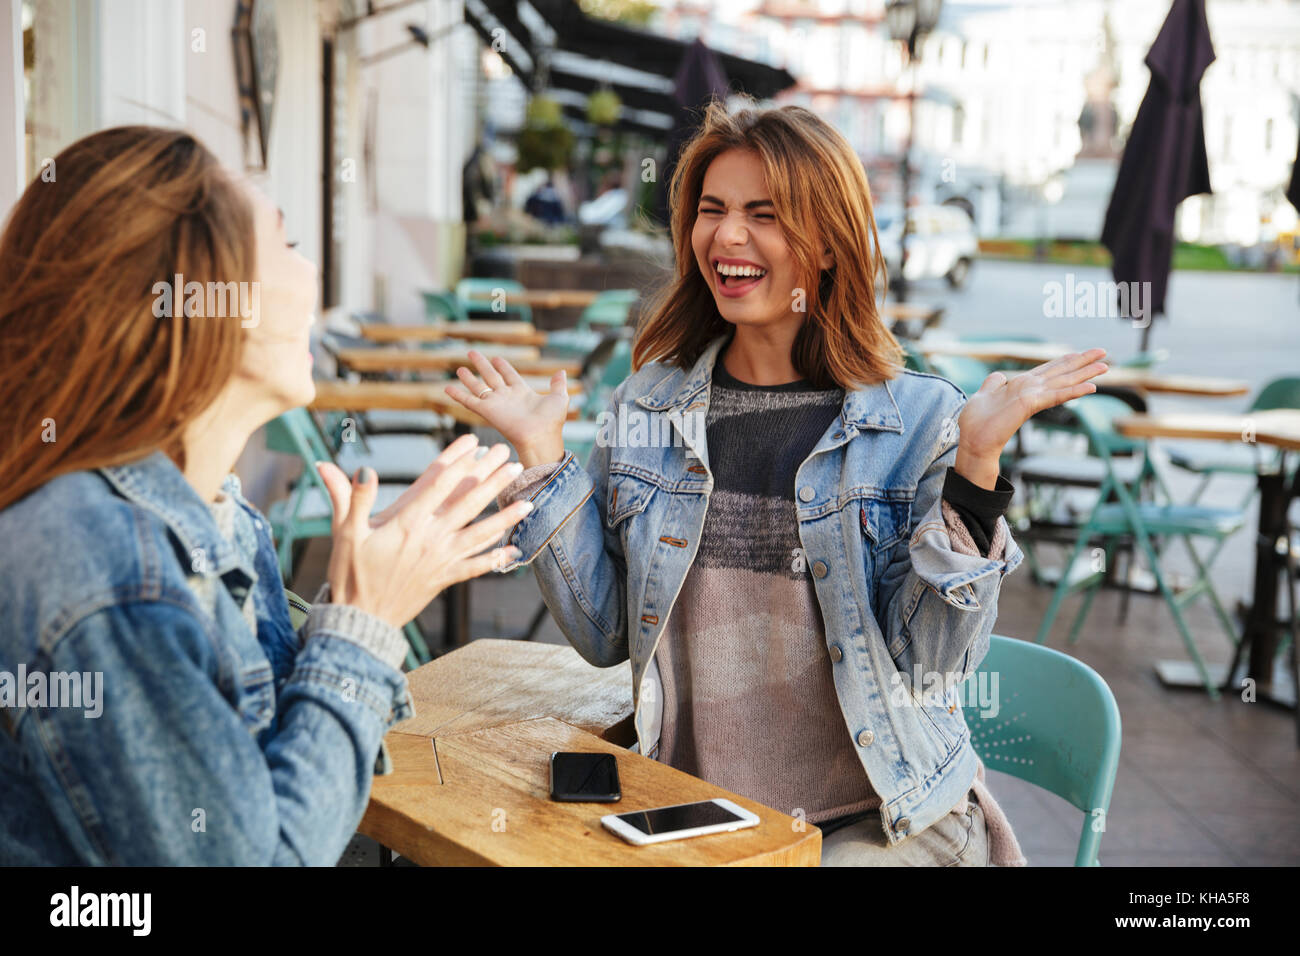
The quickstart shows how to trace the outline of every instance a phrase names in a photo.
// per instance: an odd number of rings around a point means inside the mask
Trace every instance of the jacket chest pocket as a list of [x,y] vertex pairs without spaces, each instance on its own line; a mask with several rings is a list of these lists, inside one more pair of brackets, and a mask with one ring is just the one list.
[[606,519],[608,527],[613,531],[629,519],[644,512],[658,488],[654,483],[633,475],[622,473],[611,473],[608,482]]
[[860,501],[860,522],[870,553],[874,555],[887,550],[904,538],[909,532],[912,500],[907,498],[868,497]]

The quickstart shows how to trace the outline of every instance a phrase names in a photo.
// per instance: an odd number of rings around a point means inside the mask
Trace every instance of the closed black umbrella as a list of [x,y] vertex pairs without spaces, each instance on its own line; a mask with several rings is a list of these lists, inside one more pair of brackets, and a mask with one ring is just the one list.
[[1147,350],[1151,321],[1164,311],[1166,287],[1172,261],[1174,213],[1180,202],[1188,196],[1211,192],[1199,90],[1201,76],[1215,58],[1206,18],[1204,0],[1175,0],[1145,61],[1151,72],[1150,85],[1137,114],[1126,145],[1105,220],[1100,242],[1112,253],[1115,282],[1150,283],[1150,298],[1143,297],[1146,323],[1140,344],[1143,351]]
[[668,187],[682,147],[696,132],[702,118],[702,109],[714,98],[726,99],[730,92],[730,83],[718,57],[710,48],[697,38],[686,51],[674,79],[674,99],[677,107],[674,124],[668,140],[667,163],[657,191],[656,212],[661,223],[668,224],[670,220],[668,205]]

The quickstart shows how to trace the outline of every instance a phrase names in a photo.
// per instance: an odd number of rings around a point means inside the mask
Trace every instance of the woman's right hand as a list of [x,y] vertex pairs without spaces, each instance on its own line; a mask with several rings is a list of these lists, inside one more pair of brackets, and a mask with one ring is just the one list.
[[533,505],[522,500],[478,522],[470,523],[523,469],[518,463],[508,463],[509,449],[503,444],[494,445],[481,459],[476,456],[477,438],[466,434],[448,446],[414,484],[391,506],[372,518],[370,513],[378,493],[378,480],[372,469],[362,469],[357,475],[367,480],[351,482],[335,464],[318,462],[318,469],[328,489],[333,509],[333,545],[328,572],[332,603],[354,605],[399,629],[409,622],[447,586],[483,574],[520,556],[514,547],[481,553],[526,515]]
[[[552,375],[549,392],[539,394],[532,389],[506,359],[496,355],[490,361],[480,352],[471,349],[468,354],[478,371],[479,377],[462,365],[456,371],[462,385],[449,385],[444,388],[447,395],[485,419],[513,445],[523,466],[530,467],[538,464],[559,462],[564,456],[562,432],[569,401],[565,372],[561,370]],[[485,387],[492,390],[484,394]]]

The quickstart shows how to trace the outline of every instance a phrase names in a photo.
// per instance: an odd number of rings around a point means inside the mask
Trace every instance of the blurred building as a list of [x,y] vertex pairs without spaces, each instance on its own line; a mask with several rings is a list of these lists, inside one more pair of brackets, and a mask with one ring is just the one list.
[[[914,197],[924,202],[959,201],[973,212],[980,234],[1098,236],[1118,160],[1093,152],[1079,160],[1085,144],[1079,121],[1093,98],[1086,122],[1097,120],[1096,88],[1115,111],[1116,155],[1150,81],[1144,58],[1169,9],[1168,0],[1039,0],[1035,2],[945,2],[939,28],[925,40],[914,76],[905,66],[899,46],[889,39],[882,0],[662,0],[658,26],[670,35],[702,38],[712,46],[786,66],[801,82],[781,99],[809,107],[838,127],[862,157],[878,201],[898,203],[900,161],[908,133],[908,96],[915,95]],[[1188,240],[1250,245],[1294,224],[1296,214],[1281,196],[1297,152],[1297,96],[1300,92],[1300,5],[1287,0],[1208,0],[1207,13],[1217,56],[1201,84],[1213,196],[1189,199],[1180,210],[1179,231]]]

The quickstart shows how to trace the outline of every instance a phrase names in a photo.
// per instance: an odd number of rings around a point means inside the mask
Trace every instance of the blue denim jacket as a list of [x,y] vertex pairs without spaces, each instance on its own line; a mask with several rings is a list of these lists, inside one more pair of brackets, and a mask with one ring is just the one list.
[[[975,670],[987,651],[1002,577],[1017,567],[1024,555],[1010,538],[1001,561],[953,551],[941,511],[942,484],[957,451],[957,418],[966,398],[950,381],[908,371],[890,382],[846,392],[841,411],[797,471],[795,493],[799,533],[825,626],[827,650],[843,718],[871,784],[882,799],[881,817],[891,845],[927,828],[961,802],[976,776],[978,763],[955,689],[939,701],[913,678],[937,674],[951,687]],[[611,666],[631,658],[638,750],[656,756],[663,709],[655,658],[657,643],[698,547],[712,486],[705,427],[714,362],[728,337],[715,338],[689,372],[654,362],[631,376],[614,392],[609,411],[620,424],[597,443],[585,470],[570,451],[532,495],[535,507],[504,539],[522,550],[518,563],[532,563],[546,602],[569,641],[592,665]],[[898,694],[900,675],[911,693]]]
[[[384,732],[413,713],[405,676],[399,669],[405,645],[396,629],[355,607],[316,604],[299,632],[292,627],[267,522],[242,496],[233,474],[222,489],[237,502],[235,541],[220,534],[211,511],[169,458],[158,451],[133,463],[60,475],[0,513],[0,864],[336,864],[364,813]],[[256,634],[241,609],[254,601]]]

